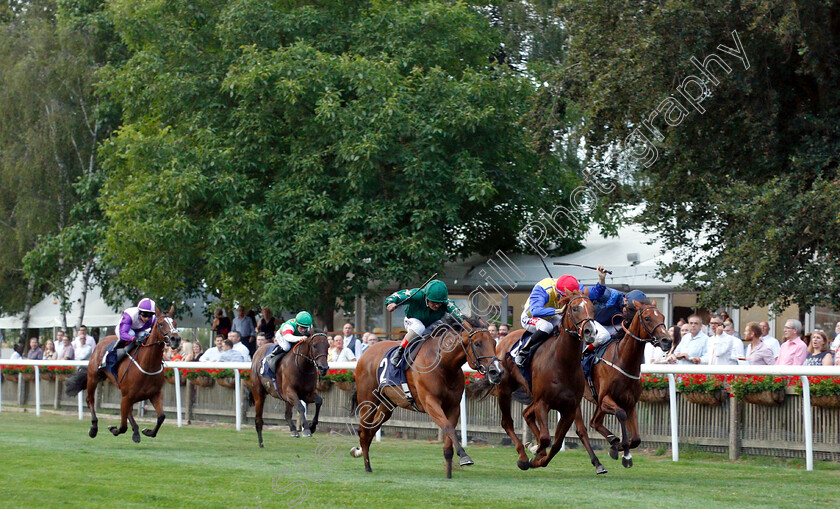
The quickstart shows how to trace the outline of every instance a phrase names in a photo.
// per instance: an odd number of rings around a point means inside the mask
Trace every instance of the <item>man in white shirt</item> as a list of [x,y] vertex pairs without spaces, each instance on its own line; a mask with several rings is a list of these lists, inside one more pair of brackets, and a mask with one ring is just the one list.
[[96,344],[95,340],[92,336],[88,334],[88,330],[85,325],[81,325],[77,334],[80,338],[83,334],[86,340],[86,344],[92,348],[95,348]]
[[[779,354],[780,350],[780,343],[777,339],[770,335],[770,327],[768,321],[762,321],[760,325],[762,333],[761,341],[773,351],[774,358],[778,359]],[[748,346],[746,352],[748,356],[751,350],[751,346]]]
[[732,353],[734,342],[738,340],[731,336],[724,331],[724,326],[719,316],[713,316],[710,321],[710,329],[714,334],[708,339],[707,346],[707,354],[704,361],[711,365],[726,365],[737,364],[737,360],[732,363]]
[[699,315],[694,314],[690,316],[688,321],[689,327],[689,333],[684,336],[672,355],[668,356],[668,363],[693,364],[700,364],[703,359],[706,358],[708,336],[703,331],[703,326],[702,321]]
[[355,362],[357,359],[354,352],[349,348],[344,348],[339,355],[336,362]]
[[344,349],[351,349],[355,356],[356,349],[361,342],[359,338],[354,334],[354,326],[350,323],[345,323],[342,330],[343,334],[343,345]]
[[730,336],[732,340],[731,360],[730,364],[737,365],[741,359],[745,359],[745,351],[743,342],[740,337],[734,334],[734,324],[731,320],[724,323],[724,333]]
[[54,341],[57,358],[61,358],[63,352],[64,346],[64,342],[63,340],[65,335],[62,330],[57,330],[55,335],[55,339]]
[[247,363],[251,361],[250,353],[248,347],[241,343],[241,337],[239,332],[235,331],[231,331],[228,335],[228,339],[232,342],[234,351],[235,350],[241,353]]
[[207,350],[203,353],[199,359],[200,362],[215,362],[219,361],[221,356],[221,352],[220,348],[225,338],[221,335],[216,335],[214,342],[215,346]]
[[[85,333],[80,329],[76,338],[72,343],[74,351],[74,356],[75,360],[85,360],[89,359],[93,349],[93,347],[87,343],[87,338]],[[95,347],[92,337],[91,341]]]
[[231,340],[227,339],[228,340],[223,340],[220,350],[221,354],[219,360],[221,362],[247,362],[243,354],[239,351],[233,348],[233,344]]

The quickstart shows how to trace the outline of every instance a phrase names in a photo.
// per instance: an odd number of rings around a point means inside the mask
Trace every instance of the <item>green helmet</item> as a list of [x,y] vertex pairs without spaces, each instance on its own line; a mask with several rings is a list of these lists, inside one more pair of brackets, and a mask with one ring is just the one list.
[[427,286],[425,292],[427,300],[438,303],[445,303],[448,299],[448,290],[444,282],[437,280],[432,280]]
[[301,311],[296,315],[295,320],[296,324],[302,326],[307,327],[312,327],[313,323],[313,319],[310,313],[305,311]]

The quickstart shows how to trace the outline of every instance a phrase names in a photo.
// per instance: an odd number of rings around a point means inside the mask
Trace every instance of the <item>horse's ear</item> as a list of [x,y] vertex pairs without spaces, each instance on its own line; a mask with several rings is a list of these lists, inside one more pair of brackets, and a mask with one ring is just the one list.
[[161,317],[162,313],[160,309],[156,304],[155,307],[155,314],[158,318]]
[[172,304],[168,312],[167,311],[167,316],[172,317],[174,316],[174,304]]
[[633,302],[634,308],[637,310],[639,310],[643,308],[645,306],[639,301],[634,299]]
[[652,306],[657,307],[657,301],[654,299],[651,300],[651,305],[654,305]]

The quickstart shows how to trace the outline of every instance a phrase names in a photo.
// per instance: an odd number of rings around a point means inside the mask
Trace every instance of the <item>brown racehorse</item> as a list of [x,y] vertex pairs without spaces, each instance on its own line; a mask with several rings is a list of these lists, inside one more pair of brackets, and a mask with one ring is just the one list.
[[87,395],[86,401],[92,417],[89,435],[92,439],[98,432],[98,420],[95,410],[95,392],[98,385],[104,379],[119,387],[122,395],[120,410],[121,417],[120,427],[110,426],[109,430],[116,436],[127,432],[127,420],[131,425],[133,442],[140,443],[139,428],[133,416],[133,404],[149,399],[157,412],[157,422],[153,429],[144,429],[142,434],[154,438],[165,418],[162,402],[162,389],[164,378],[162,365],[164,344],[177,349],[181,340],[174,320],[171,316],[173,309],[166,315],[156,308],[156,322],[145,342],[129,356],[122,360],[117,370],[117,379],[105,369],[100,370],[99,366],[108,346],[118,340],[118,336],[108,336],[102,339],[93,350],[87,368],[83,368],[67,382],[67,395],[74,396],[86,387]]
[[[517,465],[524,470],[533,467],[545,467],[559,450],[573,420],[576,424],[577,434],[589,454],[591,462],[598,474],[606,473],[606,469],[600,462],[593,451],[581,417],[580,406],[585,384],[582,378],[581,360],[582,342],[591,342],[595,335],[594,316],[594,307],[591,301],[577,291],[559,299],[558,307],[564,309],[559,333],[552,336],[539,348],[531,363],[531,401],[522,414],[534,436],[540,441],[535,457],[530,462],[525,448],[515,431],[511,414],[511,399],[513,392],[521,387],[528,391],[528,384],[508,353],[525,331],[515,331],[500,341],[496,350],[498,355],[503,358],[506,372],[498,388],[498,402],[502,415],[502,426],[514,443],[519,454]],[[561,417],[556,427],[554,442],[548,454],[546,450],[551,442],[548,425],[548,414],[551,409],[557,410]]]
[[[664,316],[656,307],[655,303],[645,300],[635,301],[628,307],[622,323],[626,335],[620,340],[609,343],[600,361],[593,366],[593,382],[598,395],[597,408],[590,421],[590,426],[604,436],[610,444],[610,456],[614,459],[618,459],[619,448],[623,451],[622,465],[627,468],[632,467],[632,457],[629,450],[638,446],[641,442],[638,425],[636,406],[642,391],[640,367],[644,359],[644,344],[650,342],[668,352],[671,340],[664,324]],[[607,413],[615,415],[621,425],[622,435],[621,441],[602,424]],[[588,400],[595,402],[590,390],[584,394]]]
[[[309,337],[294,344],[292,348],[281,360],[277,368],[277,385],[279,393],[275,389],[273,381],[269,378],[259,376],[260,363],[265,356],[268,345],[261,347],[255,352],[252,362],[249,399],[255,406],[255,424],[260,448],[264,447],[262,434],[263,424],[263,411],[267,395],[283,400],[286,405],[285,416],[293,437],[301,437],[292,419],[293,409],[297,408],[301,417],[301,429],[304,437],[311,437],[317,426],[322,399],[316,392],[318,375],[325,376],[328,370],[327,355],[329,347],[328,337],[325,333],[317,331]],[[316,403],[315,414],[311,425],[306,419],[306,405],[310,403]]]
[[[501,377],[502,371],[494,350],[495,342],[484,323],[476,319],[468,318],[461,324],[449,318],[431,332],[430,337],[420,346],[416,356],[406,371],[407,382],[414,399],[417,411],[427,413],[444,432],[444,453],[447,479],[452,477],[453,443],[460,458],[460,466],[473,465],[471,458],[466,454],[455,433],[455,427],[460,416],[460,403],[464,389],[464,378],[462,367],[465,361],[475,370],[486,375],[490,382],[496,384]],[[387,350],[399,343],[393,341],[385,341],[372,345],[359,359],[356,369],[358,408],[360,419],[359,433],[360,447],[354,448],[350,453],[356,457],[363,455],[367,472],[372,472],[369,456],[370,444],[377,431],[390,417],[396,405],[408,409],[415,410],[399,388],[388,387],[380,391],[377,376],[377,368],[388,359],[383,359]]]

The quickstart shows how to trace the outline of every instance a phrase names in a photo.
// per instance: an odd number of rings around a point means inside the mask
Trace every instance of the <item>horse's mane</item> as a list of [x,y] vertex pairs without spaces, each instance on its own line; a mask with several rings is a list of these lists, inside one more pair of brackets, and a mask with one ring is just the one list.
[[576,290],[566,294],[558,297],[557,305],[558,303],[558,308],[562,308],[566,306],[572,298],[583,296],[583,292]]
[[[433,328],[430,334],[431,337],[438,337],[451,330],[455,330],[457,332],[462,332],[464,329],[463,325],[457,320],[450,315],[446,315],[441,321],[441,322]],[[486,327],[486,324],[482,318],[475,317],[464,315],[464,320],[473,327],[480,328]]]

